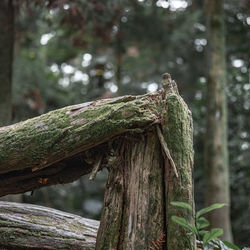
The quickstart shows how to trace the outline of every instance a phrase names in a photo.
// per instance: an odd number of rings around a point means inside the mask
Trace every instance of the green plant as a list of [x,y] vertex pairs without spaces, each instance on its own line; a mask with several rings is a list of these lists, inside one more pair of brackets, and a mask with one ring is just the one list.
[[[202,209],[198,211],[195,215],[195,225],[190,225],[185,218],[174,216],[171,217],[172,220],[188,230],[197,237],[198,240],[201,241],[201,245],[202,249],[207,250],[218,249],[225,250],[229,250],[231,249],[236,250],[240,250],[240,248],[233,244],[227,241],[221,241],[218,237],[222,235],[223,233],[223,229],[219,228],[213,228],[209,231],[204,229],[207,228],[210,224],[209,222],[205,217],[201,216],[215,209],[217,209],[221,208],[227,204],[219,203],[217,203]],[[174,201],[175,202],[171,202],[171,205],[178,207],[179,207],[190,210],[192,212],[193,210],[190,204],[184,202],[180,202]]]

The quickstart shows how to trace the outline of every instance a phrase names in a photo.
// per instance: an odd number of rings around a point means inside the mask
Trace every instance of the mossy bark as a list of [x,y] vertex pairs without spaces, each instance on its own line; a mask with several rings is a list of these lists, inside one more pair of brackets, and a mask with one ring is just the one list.
[[[190,236],[186,230],[174,222],[170,220],[171,216],[176,215],[184,218],[192,225],[194,225],[194,208],[193,185],[193,180],[192,176],[193,170],[193,129],[191,113],[181,97],[172,93],[166,100],[166,108],[164,113],[163,111],[163,134],[168,145],[172,157],[175,163],[178,173],[178,179],[176,176],[168,159],[165,160],[166,200],[166,212],[168,220],[167,223],[167,249],[195,249],[195,238]],[[181,208],[173,207],[170,203],[173,201],[179,201],[189,203],[193,208],[193,212]]]
[[205,6],[207,17],[207,25],[208,31],[207,35],[208,43],[208,48],[207,53],[208,63],[207,102],[207,129],[205,141],[205,155],[206,177],[206,206],[216,203],[226,203],[228,206],[214,211],[208,214],[208,218],[212,227],[223,228],[224,232],[222,239],[232,241],[232,236],[230,216],[230,196],[229,173],[229,162],[227,136],[227,115],[226,80],[226,65],[225,42],[225,35],[223,15],[223,0],[207,0]]
[[94,220],[87,219],[74,215],[53,209],[35,205],[14,203],[12,202],[0,202],[0,249],[80,249],[94,249],[96,240],[97,230],[99,226],[99,222]]
[[148,107],[150,106],[149,100],[129,96],[121,98],[102,100],[68,107],[50,112],[44,115],[9,126],[0,128],[0,173],[6,173],[11,171],[29,168],[42,169],[60,160],[71,156],[107,141],[113,137],[134,128],[143,128],[156,120],[156,115],[152,113]]

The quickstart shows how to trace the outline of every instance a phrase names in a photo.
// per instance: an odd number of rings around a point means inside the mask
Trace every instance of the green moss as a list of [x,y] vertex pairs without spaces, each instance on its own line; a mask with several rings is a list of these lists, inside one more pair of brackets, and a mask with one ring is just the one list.
[[[193,207],[192,180],[192,164],[193,158],[192,125],[192,120],[191,113],[182,98],[178,95],[174,94],[169,94],[166,99],[166,109],[164,113],[164,118],[163,133],[172,157],[175,163],[180,178],[173,177],[172,183],[167,182],[168,190],[166,195],[167,199],[166,209],[167,207],[167,231],[168,233],[167,237],[172,239],[168,243],[168,247],[172,249],[189,249],[190,242],[193,242],[187,234],[187,231],[170,220],[171,216],[179,214],[191,223],[193,223],[193,214],[188,211],[183,211],[183,209],[174,207],[170,205],[170,201],[180,201],[187,202]],[[183,241],[179,241],[180,237]]]
[[43,166],[73,154],[79,152],[79,149],[84,150],[99,144],[117,135],[126,131],[131,128],[137,127],[144,127],[148,124],[152,123],[157,117],[144,107],[150,104],[147,100],[143,101],[138,100],[129,97],[127,102],[102,103],[101,101],[87,107],[78,108],[78,106],[68,107],[50,112],[46,114],[9,127],[0,129],[0,172],[6,172],[26,167]]
[[166,123],[163,130],[164,132],[164,136],[170,150],[173,159],[177,166],[177,171],[181,172],[182,183],[184,186],[190,183],[190,176],[189,169],[190,161],[193,157],[192,131],[192,126],[191,121],[190,112],[181,97],[174,94],[172,94],[167,97],[166,104],[167,108],[166,115]]

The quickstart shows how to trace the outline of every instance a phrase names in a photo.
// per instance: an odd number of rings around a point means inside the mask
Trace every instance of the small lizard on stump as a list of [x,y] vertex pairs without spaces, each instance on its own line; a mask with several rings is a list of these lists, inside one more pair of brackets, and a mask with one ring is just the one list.
[[173,93],[177,94],[178,96],[179,94],[176,82],[175,81],[171,79],[171,75],[168,73],[164,73],[162,76],[162,84],[164,91],[165,89],[166,94]]

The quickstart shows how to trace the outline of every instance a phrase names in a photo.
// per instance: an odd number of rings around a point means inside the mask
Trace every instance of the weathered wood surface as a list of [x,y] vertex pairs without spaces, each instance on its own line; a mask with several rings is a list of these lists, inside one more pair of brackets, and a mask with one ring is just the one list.
[[94,249],[95,247],[97,231],[99,226],[99,222],[94,220],[87,219],[74,215],[49,208],[28,204],[23,204],[8,202],[0,202],[0,249],[77,249]]
[[166,218],[164,208],[164,185],[163,174],[164,172],[160,144],[154,129],[144,134],[136,135],[132,135],[125,138],[117,149],[117,153],[120,157],[118,167],[110,170],[109,178],[107,183],[101,222],[98,233],[96,249],[100,250],[111,249],[149,249],[154,246],[153,242],[166,232]]
[[[145,128],[158,121],[158,115],[154,109],[154,99],[159,94],[151,95],[141,96],[126,96],[118,98],[102,100],[72,106],[50,112],[44,115],[9,126],[0,128],[0,196],[9,194],[20,193],[42,187],[55,184],[72,182],[77,179],[82,175],[90,172],[94,164],[98,154],[106,155],[110,150],[109,146],[106,142],[126,132]],[[105,156],[103,160],[105,164]]]

